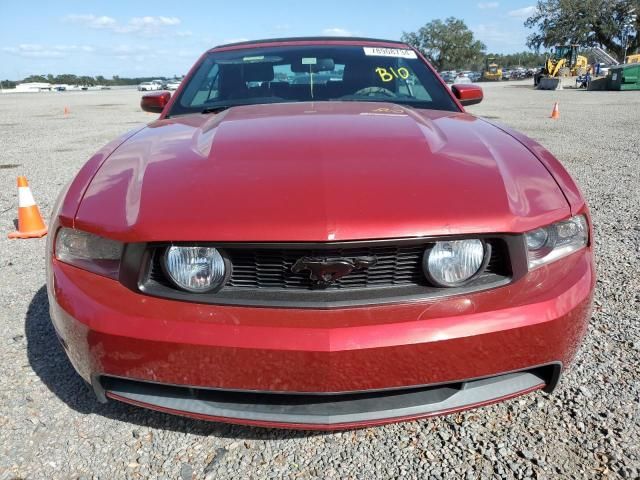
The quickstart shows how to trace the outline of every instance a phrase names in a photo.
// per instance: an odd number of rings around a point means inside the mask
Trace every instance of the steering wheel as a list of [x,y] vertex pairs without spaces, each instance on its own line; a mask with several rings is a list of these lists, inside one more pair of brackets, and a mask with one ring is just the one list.
[[380,94],[393,98],[398,97],[396,93],[386,88],[377,86],[372,86],[370,87],[362,88],[354,93],[354,95],[371,96],[371,97],[376,96]]

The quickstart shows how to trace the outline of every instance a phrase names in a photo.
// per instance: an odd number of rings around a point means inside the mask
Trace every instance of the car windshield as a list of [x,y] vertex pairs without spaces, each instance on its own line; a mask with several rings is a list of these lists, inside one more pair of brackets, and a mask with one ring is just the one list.
[[455,111],[460,111],[444,86],[414,51],[409,49],[336,45],[313,46],[288,46],[241,49],[208,53],[191,76],[186,80],[186,84],[168,115],[176,115],[220,110],[231,106],[287,102],[324,101],[384,101],[421,108]]

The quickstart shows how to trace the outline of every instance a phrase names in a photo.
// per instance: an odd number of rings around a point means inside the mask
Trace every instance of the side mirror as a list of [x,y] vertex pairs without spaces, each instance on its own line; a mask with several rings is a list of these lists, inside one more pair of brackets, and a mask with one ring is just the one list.
[[480,103],[483,99],[483,91],[481,87],[476,85],[470,84],[455,84],[450,88],[455,96],[463,106],[473,105]]
[[162,112],[169,101],[171,96],[170,92],[156,92],[152,93],[143,95],[140,105],[143,111],[154,113],[162,113]]

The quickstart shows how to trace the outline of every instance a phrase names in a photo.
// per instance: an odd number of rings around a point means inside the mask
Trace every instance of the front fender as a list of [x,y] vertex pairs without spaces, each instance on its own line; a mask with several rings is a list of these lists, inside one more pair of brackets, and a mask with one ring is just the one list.
[[[135,129],[129,131],[105,145],[99,150],[85,163],[72,181],[66,186],[66,192],[63,197],[59,197],[58,202],[61,202],[54,210],[51,223],[53,224],[55,219],[59,220],[62,225],[74,227],[74,219],[82,199],[90,183],[102,165],[113,152],[126,141],[145,128],[146,124]],[[49,229],[52,235],[55,232],[51,229]]]
[[538,142],[519,132],[507,126],[482,118],[481,120],[491,124],[509,135],[518,141],[534,155],[544,166],[555,181],[562,192],[571,210],[571,215],[576,215],[587,209],[586,201],[580,189],[577,184],[559,160]]

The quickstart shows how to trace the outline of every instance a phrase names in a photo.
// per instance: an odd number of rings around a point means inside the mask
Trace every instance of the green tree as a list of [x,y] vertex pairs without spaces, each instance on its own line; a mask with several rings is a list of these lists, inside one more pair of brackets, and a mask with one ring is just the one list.
[[16,82],[9,80],[4,80],[0,82],[0,86],[4,89],[10,89],[15,88],[16,84]]
[[30,75],[23,80],[23,82],[28,83],[34,82],[43,83],[48,83],[48,79],[45,76],[41,75]]
[[462,20],[451,17],[443,21],[438,19],[430,22],[425,25],[416,32],[403,33],[402,40],[422,52],[434,67],[439,70],[459,69],[471,64],[481,62],[486,47],[483,43],[475,39],[473,33]]
[[[578,44],[584,46],[602,46],[622,60],[624,53],[626,41],[629,53],[637,50],[640,46],[640,0],[538,0],[536,11],[525,22],[525,26],[535,31],[528,38],[528,45],[533,48],[538,49],[542,46],[549,48],[555,45],[568,44]],[[634,12],[637,16],[630,28],[625,28],[633,19]]]
[[78,79],[76,75],[70,74],[62,74],[55,77],[55,83],[63,84],[74,85],[78,83]]
[[87,86],[91,86],[95,84],[95,81],[93,77],[87,76],[82,76],[78,78],[78,82],[80,85]]
[[542,53],[530,51],[525,51],[508,54],[490,53],[489,52],[488,57],[494,57],[497,64],[503,67],[509,68],[522,67],[528,68],[531,67],[535,67],[543,65],[546,59],[546,55]]

